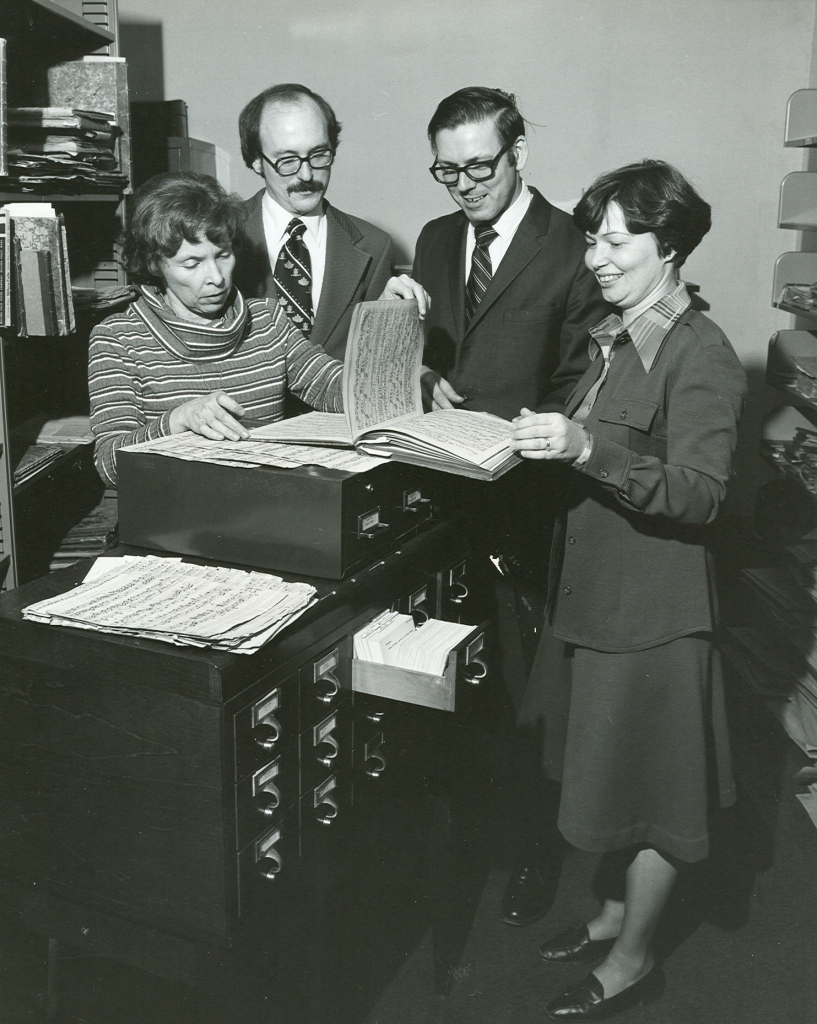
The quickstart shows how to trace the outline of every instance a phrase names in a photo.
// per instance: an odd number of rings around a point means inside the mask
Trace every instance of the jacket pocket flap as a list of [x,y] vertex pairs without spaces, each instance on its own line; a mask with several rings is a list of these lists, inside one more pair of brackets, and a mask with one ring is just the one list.
[[555,304],[551,303],[533,306],[529,308],[506,309],[503,314],[504,321],[529,322],[538,322],[548,320],[556,315],[557,309]]
[[603,411],[599,413],[599,420],[628,426],[638,430],[646,432],[650,430],[660,403],[647,401],[640,399],[621,397],[615,397],[607,402]]

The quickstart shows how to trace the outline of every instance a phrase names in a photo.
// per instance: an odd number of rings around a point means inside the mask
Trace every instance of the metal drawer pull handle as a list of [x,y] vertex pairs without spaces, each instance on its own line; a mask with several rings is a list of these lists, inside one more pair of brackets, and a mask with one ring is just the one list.
[[368,761],[376,763],[372,768],[366,767],[365,771],[368,776],[372,778],[378,778],[385,771],[387,764],[384,754],[377,751],[371,754]]
[[484,678],[487,674],[487,665],[478,656],[474,656],[463,669],[463,677],[465,681],[474,685],[478,685],[480,680]]
[[411,614],[413,618],[415,625],[419,626],[429,620],[429,613],[424,606],[424,601],[412,607]]
[[338,816],[339,808],[333,796],[329,794],[326,795],[318,806],[328,808],[323,815],[317,815],[317,821],[322,824],[326,825],[330,825],[333,820]]
[[281,725],[275,717],[270,715],[257,725],[253,731],[255,742],[264,749],[268,750],[273,748],[280,738],[281,734]]
[[451,584],[449,595],[449,599],[452,604],[460,604],[468,597],[469,591],[467,585],[460,581],[456,581]]
[[328,684],[328,688],[322,693],[317,694],[317,698],[321,703],[330,704],[340,691],[340,683],[336,675],[332,671],[328,671],[316,679],[316,683],[323,682]]
[[277,810],[281,802],[281,797],[279,789],[273,784],[269,784],[257,794],[258,805],[263,814],[270,816]]
[[318,758],[318,762],[328,767],[331,763],[339,755],[339,743],[331,732],[322,738],[321,743],[326,744],[332,749],[324,756]]
[[367,720],[371,722],[376,724],[382,721],[385,715],[385,710],[381,710],[373,711],[366,712],[365,716]]
[[258,865],[262,878],[272,882],[280,872],[282,868],[282,862],[280,854],[275,849],[271,847],[262,859],[258,861]]

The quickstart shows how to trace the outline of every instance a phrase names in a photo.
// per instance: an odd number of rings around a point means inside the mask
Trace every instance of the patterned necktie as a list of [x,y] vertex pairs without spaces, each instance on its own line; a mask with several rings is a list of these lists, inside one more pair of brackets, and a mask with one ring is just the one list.
[[311,291],[312,276],[310,255],[303,237],[307,226],[298,218],[293,218],[287,228],[287,237],[278,255],[274,271],[274,280],[280,295],[280,301],[288,318],[305,336],[309,336],[313,320],[313,309]]
[[475,245],[472,256],[471,268],[466,286],[465,304],[466,324],[470,322],[492,278],[492,266],[488,247],[494,239],[498,238],[498,233],[488,225],[480,225],[475,228]]

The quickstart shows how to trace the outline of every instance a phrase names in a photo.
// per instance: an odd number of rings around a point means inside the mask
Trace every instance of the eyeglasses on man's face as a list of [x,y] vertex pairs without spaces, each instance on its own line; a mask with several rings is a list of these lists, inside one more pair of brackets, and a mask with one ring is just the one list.
[[262,159],[280,176],[287,177],[296,175],[305,162],[314,170],[324,169],[330,166],[333,162],[335,154],[332,149],[327,148],[314,151],[305,157],[294,155],[286,155],[273,161],[261,152]]
[[475,161],[462,166],[448,165],[439,165],[435,162],[429,169],[436,181],[447,186],[452,186],[457,184],[460,174],[464,173],[469,179],[475,182],[481,182],[489,180],[495,176],[498,164],[502,156],[512,148],[516,141],[515,138],[500,150],[495,157],[487,161]]

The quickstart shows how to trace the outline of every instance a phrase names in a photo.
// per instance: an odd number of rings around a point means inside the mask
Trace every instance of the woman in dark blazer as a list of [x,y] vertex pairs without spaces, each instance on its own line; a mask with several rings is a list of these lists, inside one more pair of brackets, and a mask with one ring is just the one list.
[[546,942],[539,951],[548,963],[601,962],[584,980],[550,1002],[546,1009],[553,1020],[599,1020],[642,1000],[658,981],[651,949],[652,934],[680,868],[708,856],[707,812],[712,798],[727,806],[734,798],[719,657],[712,640],[716,614],[708,532],[724,498],[746,386],[745,374],[728,340],[713,322],[692,308],[677,271],[710,227],[710,208],[676,169],[660,161],[643,161],[603,175],[588,190],[574,211],[574,220],[587,236],[586,260],[607,300],[619,309],[590,331],[591,365],[567,402],[564,414],[523,411],[515,421],[514,445],[523,457],[564,462],[573,467],[567,501],[556,532],[550,570],[549,606],[552,634],[542,641],[528,693],[544,693],[548,773],[563,783],[558,825],[566,840],[581,849],[602,853],[607,897],[597,917]]

